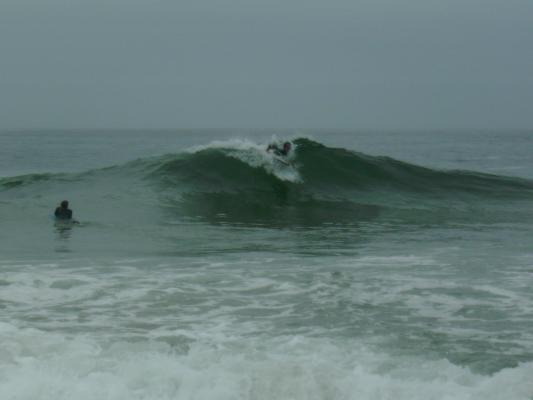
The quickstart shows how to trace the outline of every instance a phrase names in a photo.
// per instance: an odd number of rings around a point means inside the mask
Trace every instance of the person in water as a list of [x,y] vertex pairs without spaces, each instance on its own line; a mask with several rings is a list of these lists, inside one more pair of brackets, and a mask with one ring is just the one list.
[[278,145],[274,143],[275,144],[269,144],[266,151],[268,152],[272,151],[275,154],[279,156],[287,156],[291,150],[292,146],[290,142],[285,142],[282,149],[279,149]]
[[65,200],[61,202],[60,206],[56,208],[54,214],[57,219],[66,220],[72,220],[72,210],[68,208],[70,203],[66,200]]

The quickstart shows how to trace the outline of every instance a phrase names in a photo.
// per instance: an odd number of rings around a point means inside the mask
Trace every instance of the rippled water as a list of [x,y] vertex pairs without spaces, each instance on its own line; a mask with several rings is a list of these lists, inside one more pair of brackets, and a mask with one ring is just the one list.
[[[225,142],[231,151],[251,151],[242,143],[266,144],[272,133],[97,133],[18,133],[0,134],[0,160],[12,159],[2,174],[4,187],[0,192],[0,398],[13,399],[339,399],[533,399],[533,265],[530,182],[533,166],[526,154],[532,136],[526,134],[454,135],[313,133],[313,142],[365,155],[356,159],[382,166],[380,159],[366,158],[368,154],[384,155],[433,169],[463,169],[521,177],[517,187],[514,180],[481,176],[484,187],[472,195],[462,173],[445,175],[462,188],[456,193],[406,193],[402,184],[381,186],[374,180],[360,193],[344,186],[325,190],[315,170],[311,176],[302,152],[296,155],[297,171],[306,183],[288,181],[288,195],[279,199],[279,179],[261,165],[249,168],[223,157],[219,168],[234,168],[232,178],[205,200],[210,188],[218,187],[218,175],[207,175],[196,152],[217,147],[208,143],[240,136],[241,140]],[[58,200],[70,199],[80,226],[57,225],[49,216]],[[169,172],[176,189],[153,177],[154,167]],[[30,162],[11,153],[23,145],[33,155]],[[312,165],[341,165],[339,158],[328,158]],[[228,188],[233,185],[244,200],[238,204]],[[19,175],[52,173],[41,180]],[[182,164],[181,153],[189,154],[193,163]],[[263,185],[266,189],[256,198],[249,194]],[[341,182],[352,181],[350,167]],[[196,188],[181,197],[187,184]],[[310,176],[321,184],[309,188]],[[88,171],[105,166],[116,166],[107,170]],[[277,202],[269,209],[262,200]],[[118,148],[115,160],[110,148]]]

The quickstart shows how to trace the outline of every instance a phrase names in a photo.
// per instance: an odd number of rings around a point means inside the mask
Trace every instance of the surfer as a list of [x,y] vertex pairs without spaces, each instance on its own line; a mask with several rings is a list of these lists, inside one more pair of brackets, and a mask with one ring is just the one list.
[[75,223],[78,221],[72,220],[72,215],[73,213],[71,209],[69,209],[69,203],[67,200],[63,200],[60,204],[60,206],[56,208],[54,214],[56,218],[60,220],[71,221]]
[[268,152],[272,151],[275,154],[279,156],[287,156],[291,150],[292,146],[290,142],[285,142],[282,149],[280,149],[276,143],[270,144],[268,146],[266,150]]

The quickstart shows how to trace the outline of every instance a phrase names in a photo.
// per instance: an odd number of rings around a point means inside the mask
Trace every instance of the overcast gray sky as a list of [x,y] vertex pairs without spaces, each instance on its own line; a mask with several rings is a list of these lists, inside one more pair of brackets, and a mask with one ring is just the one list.
[[378,129],[533,129],[533,0],[173,0],[0,0],[0,128],[311,128]]

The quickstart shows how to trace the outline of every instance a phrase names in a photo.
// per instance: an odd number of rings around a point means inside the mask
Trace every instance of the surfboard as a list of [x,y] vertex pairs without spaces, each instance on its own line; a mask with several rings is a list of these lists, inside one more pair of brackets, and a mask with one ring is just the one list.
[[274,159],[279,162],[285,165],[289,166],[292,165],[288,161],[284,159],[279,157],[280,156],[273,156]]
[[54,214],[50,214],[49,217],[54,223],[54,224],[65,225],[78,225],[81,223],[77,220],[73,219],[64,219],[56,217]]

